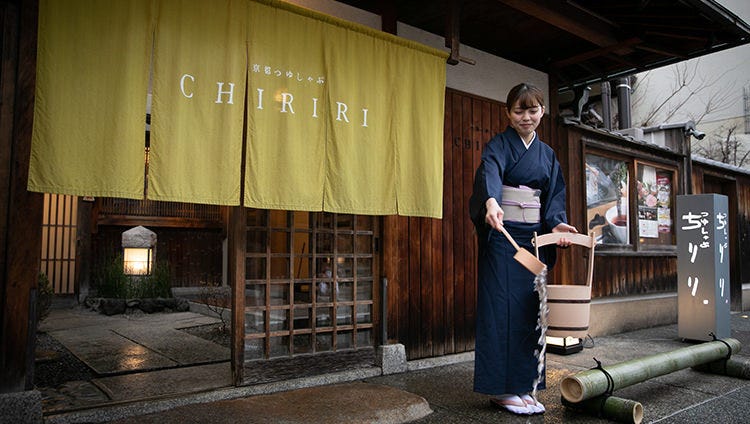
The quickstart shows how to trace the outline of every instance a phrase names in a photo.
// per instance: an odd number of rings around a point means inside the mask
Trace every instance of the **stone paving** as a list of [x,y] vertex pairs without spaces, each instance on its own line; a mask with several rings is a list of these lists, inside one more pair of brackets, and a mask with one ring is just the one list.
[[120,402],[174,395],[190,392],[210,390],[231,386],[230,353],[228,348],[179,330],[186,328],[217,323],[218,319],[191,312],[147,314],[139,313],[127,315],[106,316],[81,307],[54,309],[46,320],[41,323],[39,331],[45,332],[61,344],[78,359],[91,369],[95,377],[84,381],[68,381],[53,387],[39,387],[45,413],[68,411]]
[[228,362],[155,371],[93,379],[92,383],[104,392],[113,401],[127,401],[149,399],[179,394],[188,389],[195,392],[211,390],[231,386],[231,369]]

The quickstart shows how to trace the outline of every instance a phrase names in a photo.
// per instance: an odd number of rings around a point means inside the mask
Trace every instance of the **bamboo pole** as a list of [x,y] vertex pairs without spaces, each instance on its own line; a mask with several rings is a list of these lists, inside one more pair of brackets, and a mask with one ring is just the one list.
[[569,401],[575,403],[588,399],[659,376],[667,374],[682,369],[719,360],[726,357],[729,352],[728,344],[731,348],[731,353],[740,352],[741,345],[738,340],[730,338],[707,342],[671,351],[652,355],[627,361],[603,368],[611,377],[611,384],[606,375],[601,369],[594,369],[581,372],[573,376],[565,377],[561,383],[561,391],[564,398]]
[[746,358],[733,357],[727,360],[721,360],[694,366],[692,368],[698,371],[711,373],[745,379],[750,379],[750,359]]
[[561,400],[563,405],[573,410],[619,422],[629,424],[641,424],[643,417],[643,407],[641,403],[632,400],[611,396],[599,396],[576,403],[567,401],[564,397]]

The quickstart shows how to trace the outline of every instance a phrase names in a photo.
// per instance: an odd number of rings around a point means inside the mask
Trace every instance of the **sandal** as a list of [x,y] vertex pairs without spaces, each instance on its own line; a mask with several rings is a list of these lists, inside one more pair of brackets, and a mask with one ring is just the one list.
[[529,394],[525,394],[520,397],[525,403],[528,409],[534,414],[543,414],[546,410],[543,404],[530,395]]
[[504,395],[494,398],[490,398],[490,403],[494,406],[499,408],[504,409],[514,414],[519,415],[530,415],[534,413],[529,407],[519,396],[515,395]]

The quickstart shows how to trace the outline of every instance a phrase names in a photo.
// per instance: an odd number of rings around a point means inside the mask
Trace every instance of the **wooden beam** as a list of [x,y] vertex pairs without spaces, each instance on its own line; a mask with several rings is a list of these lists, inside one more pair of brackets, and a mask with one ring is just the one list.
[[448,64],[455,65],[459,63],[460,59],[460,38],[459,34],[460,28],[460,4],[458,0],[449,0],[448,5],[448,12],[446,22],[446,30],[445,45],[451,49],[450,55],[447,61]]
[[[649,30],[645,31],[644,35],[682,40],[698,41],[706,44],[709,42],[709,38],[705,36],[695,35],[681,34],[664,32],[660,31],[653,31]],[[705,32],[701,32],[697,34],[705,34]]]
[[397,35],[397,10],[393,0],[381,1],[381,30],[390,34]]
[[679,58],[685,60],[689,59],[686,55],[675,53],[675,52],[650,46],[639,45],[635,47],[636,49],[650,52],[658,54],[666,57],[673,58]]
[[598,46],[605,47],[618,44],[617,38],[609,31],[598,25],[594,28],[593,26],[582,21],[570,18],[562,13],[545,6],[539,2],[523,0],[497,0],[509,7],[510,7],[549,24]]
[[97,225],[135,226],[158,227],[185,228],[197,228],[220,229],[224,229],[224,223],[220,221],[209,220],[194,218],[166,217],[158,216],[125,215],[99,215]]
[[561,60],[552,63],[551,66],[555,68],[560,68],[584,62],[596,57],[606,56],[616,51],[636,46],[642,42],[642,40],[635,37],[613,45],[592,50]]

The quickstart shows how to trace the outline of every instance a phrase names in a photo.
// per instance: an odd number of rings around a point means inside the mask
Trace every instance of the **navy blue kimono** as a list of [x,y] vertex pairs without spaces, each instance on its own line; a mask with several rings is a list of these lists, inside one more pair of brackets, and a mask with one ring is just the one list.
[[[533,253],[531,242],[535,231],[540,234],[546,233],[559,224],[567,221],[565,209],[565,185],[559,164],[552,149],[536,136],[528,150],[515,130],[509,127],[506,131],[493,137],[483,150],[481,163],[476,172],[469,210],[478,235],[478,275],[475,356],[474,391],[490,395],[523,394],[531,391],[537,374],[537,359],[533,354],[539,347],[540,330],[536,329],[539,307],[539,296],[534,290],[534,275],[512,258],[517,251],[502,233],[492,229],[484,220],[486,212],[485,201],[492,196],[501,204],[503,185],[518,187],[522,185],[541,190],[540,223],[528,223],[504,221],[504,226],[518,244]],[[554,245],[540,253],[541,258],[550,268],[554,261]],[[536,388],[545,388],[544,378]]]

